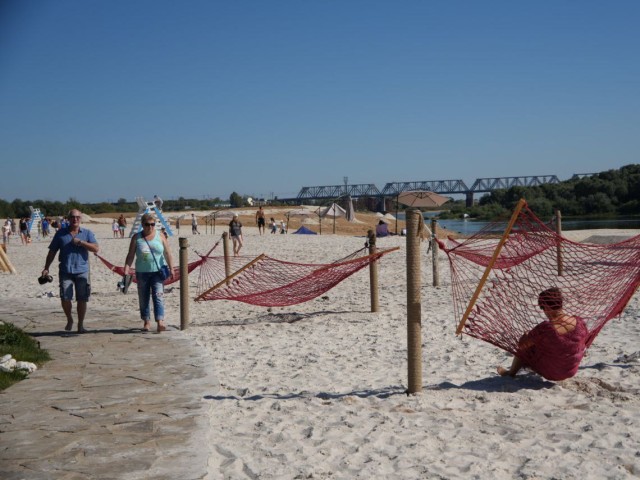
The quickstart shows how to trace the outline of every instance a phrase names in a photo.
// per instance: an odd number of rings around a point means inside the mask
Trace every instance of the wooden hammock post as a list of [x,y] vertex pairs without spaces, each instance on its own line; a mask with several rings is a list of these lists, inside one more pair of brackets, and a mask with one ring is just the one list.
[[[228,232],[223,232],[222,236],[223,240],[223,249],[225,269],[225,277],[228,278],[231,274],[231,263],[229,253],[229,249]],[[227,281],[227,286],[229,283]]]
[[0,269],[15,274],[17,273],[17,271],[11,263],[7,254],[6,253],[6,244],[2,244],[4,245],[0,248],[0,265],[1,265]]
[[[369,263],[370,281],[371,307],[371,312],[379,312],[379,299],[378,276],[377,260],[374,260]],[[376,236],[374,230],[368,230],[368,235],[369,255],[375,254],[377,250],[376,245]]]
[[[563,276],[563,262],[562,247],[562,243],[561,238],[558,238],[557,249],[557,266],[558,276]],[[556,232],[559,237],[563,236],[562,235],[562,229],[561,212],[558,208],[556,211]]]
[[456,335],[459,335],[462,331],[466,322],[489,275],[499,255],[502,248],[506,242],[515,223],[522,209],[526,204],[525,200],[521,199],[518,203],[506,228],[504,233],[497,246],[489,263],[486,268],[484,273],[474,293],[460,322],[456,331]]
[[180,236],[179,241],[179,258],[180,280],[180,329],[185,330],[189,323],[189,300],[188,255],[188,239]]
[[431,229],[432,233],[431,238],[432,258],[433,262],[433,286],[437,287],[440,285],[439,278],[439,270],[438,259],[439,247],[437,241],[437,221],[434,217],[431,220]]
[[416,209],[406,210],[406,226],[407,232],[406,241],[407,251],[406,258],[407,280],[407,339],[408,361],[408,394],[415,394],[421,392],[422,388],[422,347],[421,320],[421,278],[420,245],[421,241],[419,229],[424,220],[420,211]]

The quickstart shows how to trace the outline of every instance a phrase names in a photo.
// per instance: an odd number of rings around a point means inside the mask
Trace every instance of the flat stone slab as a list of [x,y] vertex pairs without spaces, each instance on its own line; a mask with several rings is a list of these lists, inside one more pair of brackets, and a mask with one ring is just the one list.
[[210,449],[208,405],[204,397],[219,383],[214,374],[213,365],[206,352],[174,326],[159,334],[123,327],[138,321],[137,312],[130,313],[89,306],[87,317],[88,324],[97,327],[82,335],[63,331],[66,320],[59,304],[35,300],[0,299],[0,321],[12,323],[33,336],[54,358],[21,382],[0,393],[0,478],[5,480],[22,479],[206,479]]

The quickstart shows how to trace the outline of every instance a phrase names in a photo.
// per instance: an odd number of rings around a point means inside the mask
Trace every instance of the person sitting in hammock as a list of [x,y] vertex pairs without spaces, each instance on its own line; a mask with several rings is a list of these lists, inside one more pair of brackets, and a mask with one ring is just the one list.
[[517,352],[509,369],[499,366],[497,370],[499,375],[504,376],[508,375],[513,376],[523,367],[528,367],[549,380],[558,381],[572,377],[576,374],[585,351],[585,343],[588,331],[583,319],[568,314],[563,311],[563,300],[560,288],[552,287],[540,293],[538,299],[538,307],[542,309],[548,320],[539,324],[530,331],[522,336],[519,342]]

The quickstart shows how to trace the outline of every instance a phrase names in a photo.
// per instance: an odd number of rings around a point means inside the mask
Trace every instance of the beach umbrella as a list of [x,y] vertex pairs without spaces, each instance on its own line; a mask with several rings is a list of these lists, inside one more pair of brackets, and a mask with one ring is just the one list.
[[[438,207],[449,201],[448,197],[443,196],[431,191],[417,190],[399,192],[396,201],[396,218],[397,214],[398,202],[409,207]],[[396,221],[396,235],[397,233],[397,219]]]
[[407,191],[401,192],[398,196],[397,201],[409,207],[438,207],[449,201],[449,198],[430,191],[413,190],[415,191]]

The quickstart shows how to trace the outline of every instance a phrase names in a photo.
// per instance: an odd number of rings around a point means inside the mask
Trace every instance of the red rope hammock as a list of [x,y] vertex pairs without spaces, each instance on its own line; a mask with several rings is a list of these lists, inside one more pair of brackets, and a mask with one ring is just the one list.
[[[199,260],[192,262],[188,264],[188,273],[190,273],[204,263],[207,259],[208,255],[210,255],[220,242],[218,240],[206,255],[201,255],[196,252],[196,254],[200,257]],[[120,276],[124,276],[124,266],[117,266],[108,261],[107,259],[96,253],[96,257],[99,258],[104,265],[113,272]],[[174,267],[173,271],[174,275],[163,282],[164,285],[169,285],[178,281],[179,281],[181,276],[179,267]],[[138,283],[135,274],[135,268],[132,266],[130,270],[132,277],[132,281]]]
[[[463,242],[451,239],[439,243],[448,256],[450,264],[455,315],[459,319],[469,315],[460,332],[493,344],[517,356],[522,337],[546,320],[537,303],[539,293],[551,287],[561,288],[565,313],[583,319],[587,330],[584,341],[587,348],[608,321],[621,314],[640,284],[640,235],[616,244],[598,245],[573,242],[557,234],[538,219],[523,201],[524,205],[515,219],[512,229],[493,264],[488,270],[504,229],[504,224],[493,223]],[[563,351],[547,352],[545,357],[554,356],[560,365]],[[541,373],[542,365],[528,364],[530,368]],[[486,275],[485,282],[478,288],[480,282]]]
[[230,257],[230,271],[236,272],[226,277],[225,271],[224,257],[208,257],[200,270],[197,301],[208,300],[233,300],[266,307],[294,305],[308,301],[324,293],[348,277],[397,248],[380,250],[370,255],[363,255],[368,250],[364,248],[347,257],[331,264],[304,264],[282,261],[263,255],[253,259],[246,257]]

